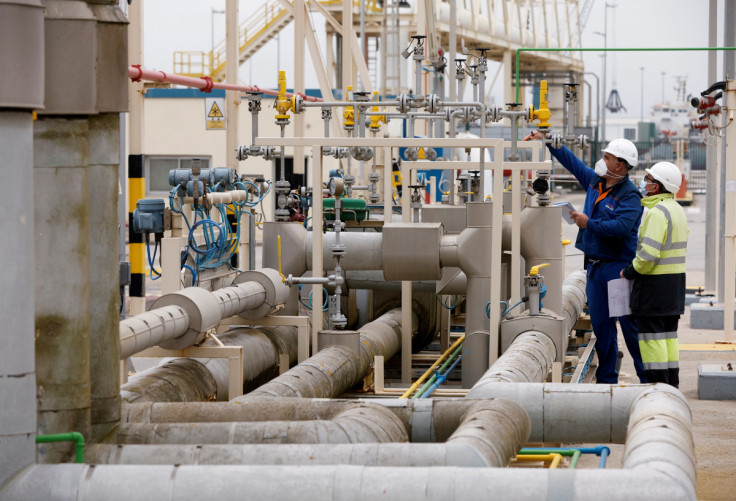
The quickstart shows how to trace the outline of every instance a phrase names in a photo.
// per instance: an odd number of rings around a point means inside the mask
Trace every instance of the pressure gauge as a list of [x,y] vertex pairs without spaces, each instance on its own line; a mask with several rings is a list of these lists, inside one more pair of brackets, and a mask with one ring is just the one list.
[[338,197],[342,196],[344,189],[344,183],[343,178],[331,177],[328,183],[328,191],[331,196]]

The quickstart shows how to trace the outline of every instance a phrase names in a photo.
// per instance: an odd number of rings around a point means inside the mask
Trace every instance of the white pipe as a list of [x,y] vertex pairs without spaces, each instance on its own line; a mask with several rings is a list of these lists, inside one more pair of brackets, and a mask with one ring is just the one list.
[[[446,421],[455,421],[455,430],[443,444],[412,443],[386,443],[382,436],[374,441],[382,443],[336,444],[333,437],[329,438],[329,444],[322,440],[318,443],[293,445],[284,443],[286,434],[278,436],[279,444],[234,446],[212,445],[163,445],[151,446],[129,445],[122,446],[98,445],[87,449],[85,456],[88,462],[126,464],[306,464],[355,464],[377,466],[472,466],[498,467],[506,466],[522,447],[529,435],[529,420],[522,408],[510,402],[495,400],[483,402],[475,402],[462,413],[459,420],[452,414],[440,414]],[[147,434],[166,430],[162,425],[147,425]],[[395,422],[385,416],[378,414],[383,427]],[[300,421],[288,422],[288,433],[297,428]],[[269,427],[269,437],[274,436],[275,428]],[[185,423],[178,426],[193,427],[194,423]],[[233,423],[222,423],[229,430]],[[130,424],[123,428],[130,431]],[[146,426],[138,424],[138,430]],[[258,442],[265,441],[262,435]],[[270,443],[274,438],[266,438]],[[160,441],[157,434],[155,440]]]
[[237,315],[247,318],[261,318],[286,300],[287,288],[282,282],[276,270],[265,268],[257,271],[248,271],[238,276],[233,285],[213,292],[197,287],[190,287],[161,297],[154,302],[152,310],[124,320],[120,322],[120,344],[121,360],[127,358],[147,348],[158,345],[170,349],[182,349],[201,342],[204,338],[206,331],[216,326],[224,319]]

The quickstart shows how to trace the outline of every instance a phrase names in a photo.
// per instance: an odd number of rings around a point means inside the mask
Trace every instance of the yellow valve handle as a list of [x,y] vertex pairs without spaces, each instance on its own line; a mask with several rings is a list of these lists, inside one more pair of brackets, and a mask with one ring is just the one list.
[[282,256],[281,237],[279,234],[277,238],[278,252],[278,271],[283,283],[287,282],[286,281],[286,277],[283,275],[282,270]]
[[[369,128],[372,130],[376,130],[380,128],[380,124],[381,122],[385,123],[385,115],[370,115],[370,123]],[[374,105],[372,108],[372,112],[379,112],[379,107]]]
[[542,80],[540,83],[540,88],[539,109],[530,108],[530,120],[539,120],[538,128],[548,128],[552,125],[549,122],[551,115],[548,105],[548,89],[546,80]]
[[567,239],[563,239],[562,241],[562,245],[565,246],[569,245],[571,244],[571,240]]
[[289,117],[287,114],[292,107],[291,100],[286,95],[286,80],[285,71],[279,71],[278,85],[279,89],[276,104],[276,108],[278,112],[275,119],[288,119]]
[[539,269],[550,266],[550,263],[545,263],[538,265],[534,266],[530,269],[529,276],[537,276],[539,273]]

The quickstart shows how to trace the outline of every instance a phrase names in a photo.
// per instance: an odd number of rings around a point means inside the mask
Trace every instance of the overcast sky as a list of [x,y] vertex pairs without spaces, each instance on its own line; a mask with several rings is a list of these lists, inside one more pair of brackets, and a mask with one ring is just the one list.
[[[615,0],[617,7],[608,9],[608,47],[704,47],[708,45],[708,0]],[[707,52],[660,52],[652,53],[628,52],[624,53],[609,53],[607,91],[610,92],[614,76],[622,102],[629,112],[621,115],[638,117],[640,113],[642,87],[644,92],[644,115],[648,115],[651,105],[661,102],[664,76],[664,99],[672,101],[675,97],[675,76],[687,76],[687,92],[695,94],[707,87]],[[140,0],[144,6],[144,67],[168,71],[173,71],[173,51],[180,50],[209,51],[211,46],[212,22],[214,17],[214,39],[216,43],[225,37],[225,15],[211,13],[212,8],[225,10],[225,0]],[[241,82],[267,87],[276,87],[277,59],[288,75],[293,75],[293,23],[282,31],[279,52],[275,39],[268,43],[249,61],[243,64],[239,74]],[[605,0],[596,0],[583,32],[583,47],[603,48],[603,37],[593,33],[604,31]],[[597,53],[585,53],[586,71],[593,71],[602,76],[602,59]],[[242,23],[264,0],[240,0],[240,17]],[[723,0],[719,0],[718,45],[723,45]],[[306,79],[307,87],[318,87],[308,62]],[[491,92],[498,104],[503,102],[500,81]],[[315,13],[313,19],[321,34],[324,23],[319,14]],[[318,36],[320,46],[324,48],[324,35]],[[721,67],[722,55],[719,51],[718,62]],[[489,81],[496,70],[491,67]],[[644,85],[642,86],[642,68],[644,67]]]

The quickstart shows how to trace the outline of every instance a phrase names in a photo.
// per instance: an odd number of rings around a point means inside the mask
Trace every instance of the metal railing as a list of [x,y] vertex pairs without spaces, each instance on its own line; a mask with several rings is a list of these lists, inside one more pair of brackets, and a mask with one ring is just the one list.
[[[260,39],[270,40],[286,24],[274,29],[281,22],[291,18],[290,14],[282,5],[279,0],[269,0],[262,6],[252,11],[238,29],[238,41],[239,61],[242,63],[243,54],[247,51]],[[175,51],[173,58],[174,72],[185,76],[196,77],[209,76],[218,82],[225,77],[226,40],[222,40],[215,45],[211,51]],[[366,4],[366,10],[371,13],[382,12],[382,8],[377,5],[376,0],[369,0]],[[318,3],[324,6],[342,5],[342,1],[334,0],[323,0]],[[360,7],[360,0],[353,0],[354,7]]]

